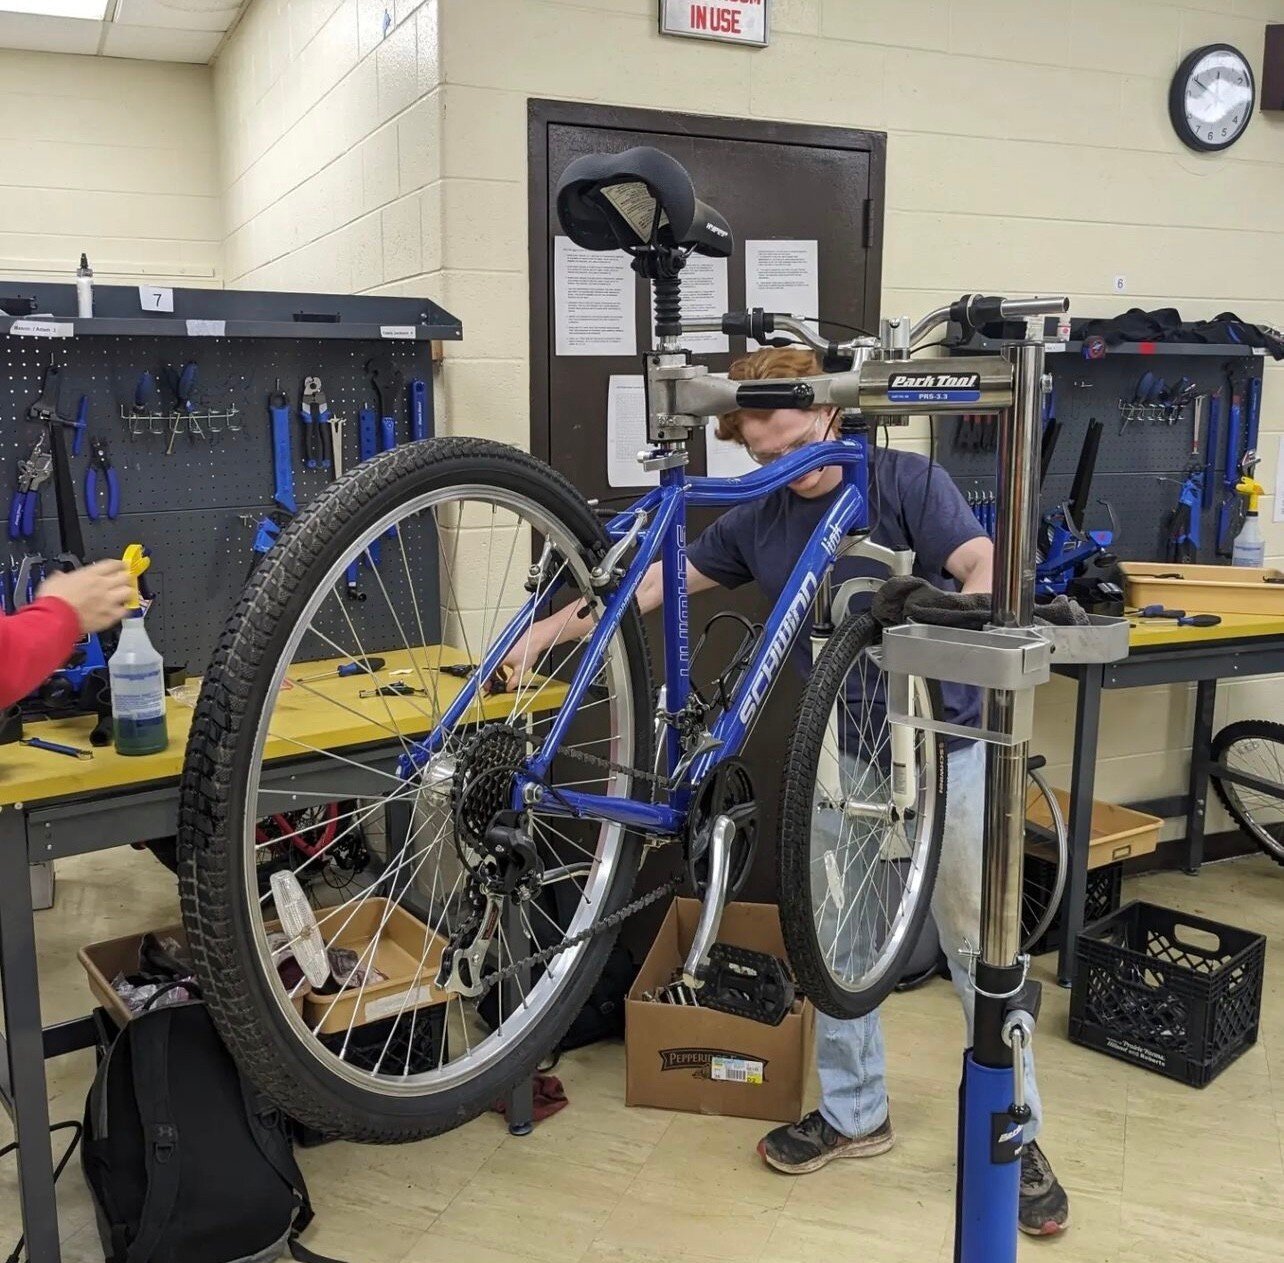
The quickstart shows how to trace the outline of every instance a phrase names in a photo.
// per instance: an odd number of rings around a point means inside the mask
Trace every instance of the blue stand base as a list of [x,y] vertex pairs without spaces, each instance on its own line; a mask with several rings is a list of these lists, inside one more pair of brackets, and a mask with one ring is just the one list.
[[960,1096],[956,1207],[955,1263],[1015,1263],[1017,1254],[1020,1165],[1022,1127],[1011,1118],[1014,1079],[1011,1069],[998,1069],[977,1065],[970,1052],[965,1054]]

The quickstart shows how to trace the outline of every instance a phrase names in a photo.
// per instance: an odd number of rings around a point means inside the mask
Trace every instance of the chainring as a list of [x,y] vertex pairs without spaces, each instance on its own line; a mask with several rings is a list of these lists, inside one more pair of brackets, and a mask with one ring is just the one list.
[[708,885],[708,849],[714,823],[719,815],[730,814],[738,821],[734,837],[726,899],[734,898],[749,876],[757,847],[758,825],[753,780],[747,767],[740,759],[728,758],[718,763],[713,772],[697,789],[688,817],[687,852],[687,872],[689,881],[698,896],[703,897]]

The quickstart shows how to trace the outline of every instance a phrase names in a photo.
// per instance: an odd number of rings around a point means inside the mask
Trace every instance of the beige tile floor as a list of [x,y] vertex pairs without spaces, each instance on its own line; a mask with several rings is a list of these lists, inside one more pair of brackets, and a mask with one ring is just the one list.
[[[763,1123],[626,1108],[622,1102],[623,1048],[605,1044],[570,1055],[560,1068],[572,1105],[526,1138],[509,1138],[498,1116],[484,1117],[445,1137],[410,1147],[384,1148],[337,1144],[301,1154],[321,1215],[307,1242],[313,1249],[358,1263],[664,1263],[678,1259],[728,1263],[933,1262],[950,1259],[955,1089],[961,1026],[952,991],[941,982],[890,1002],[886,1013],[897,1146],[888,1155],[863,1163],[840,1163],[811,1176],[790,1179],[767,1171],[753,1152]],[[1127,892],[1266,933],[1271,939],[1260,1042],[1202,1093],[1069,1044],[1064,1035],[1069,994],[1049,986],[1038,1048],[1040,1081],[1048,1112],[1044,1144],[1072,1198],[1073,1226],[1059,1241],[1022,1243],[1022,1260],[1044,1257],[1063,1263],[1262,1263],[1284,1257],[1284,980],[1275,964],[1284,942],[1284,870],[1256,858],[1208,867],[1198,879],[1162,873],[1130,882]],[[87,995],[74,951],[79,945],[167,922],[175,909],[165,874],[144,854],[118,851],[61,863],[56,909],[38,915],[46,1021],[85,1012]],[[66,1261],[101,1260],[78,1165],[71,1166],[60,1190]],[[92,1070],[90,1053],[50,1063],[51,1111],[55,1119],[79,1117]],[[16,1231],[16,1186],[11,1158],[0,1164],[0,1249],[7,1253]],[[1038,972],[1049,982],[1052,957],[1043,957]]]

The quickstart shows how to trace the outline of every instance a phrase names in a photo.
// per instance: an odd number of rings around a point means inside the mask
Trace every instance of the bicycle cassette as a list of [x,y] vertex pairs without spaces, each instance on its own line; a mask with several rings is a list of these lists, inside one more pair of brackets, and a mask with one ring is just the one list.
[[509,725],[495,723],[483,726],[459,752],[451,789],[456,844],[462,862],[471,869],[478,863],[483,853],[487,831],[497,814],[511,806],[510,795],[513,774],[520,769],[527,752],[526,738]]

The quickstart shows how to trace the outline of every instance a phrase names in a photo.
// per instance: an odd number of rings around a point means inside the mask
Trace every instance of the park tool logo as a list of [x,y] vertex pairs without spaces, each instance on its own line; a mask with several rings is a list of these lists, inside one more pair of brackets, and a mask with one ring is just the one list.
[[888,399],[895,403],[974,403],[980,401],[980,374],[973,372],[952,373],[947,371],[904,371],[891,373],[888,384]]

